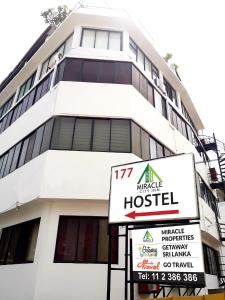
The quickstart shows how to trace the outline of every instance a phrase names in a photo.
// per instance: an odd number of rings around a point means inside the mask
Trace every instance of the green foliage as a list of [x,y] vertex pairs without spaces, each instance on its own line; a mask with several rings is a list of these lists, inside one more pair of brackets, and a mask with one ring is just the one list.
[[163,57],[166,62],[168,63],[168,62],[173,56],[173,54],[169,53],[165,53],[167,54]]
[[65,5],[61,6],[59,6],[55,9],[56,8],[50,8],[45,11],[41,12],[41,16],[44,18],[45,22],[55,27],[59,26],[65,19],[70,13],[72,11]]

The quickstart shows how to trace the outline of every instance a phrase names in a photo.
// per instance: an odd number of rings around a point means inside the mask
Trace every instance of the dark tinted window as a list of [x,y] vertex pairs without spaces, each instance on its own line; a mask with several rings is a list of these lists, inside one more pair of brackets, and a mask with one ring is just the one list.
[[112,152],[129,152],[131,151],[130,146],[130,121],[128,120],[113,120],[112,118],[111,123],[111,145],[110,147]]
[[[108,257],[108,247],[107,224],[108,223],[106,218],[90,217],[83,217],[61,216],[59,220],[58,232],[56,245],[55,256],[55,262],[59,262],[88,263],[107,263]],[[118,245],[117,230],[115,226],[113,228],[114,235],[112,239],[112,256],[111,258],[113,263],[117,263],[118,258]]]
[[93,148],[92,146],[93,151],[109,151],[110,139],[110,120],[94,120],[94,124],[93,141]]
[[146,131],[142,130],[141,131],[141,144],[142,156],[140,156],[144,159],[142,160],[146,160],[150,159],[149,142],[149,135]]
[[83,64],[83,81],[90,82],[98,82],[99,67],[100,67],[98,62],[97,61],[93,61],[89,60],[91,61],[84,61]]
[[132,152],[138,156],[141,157],[141,129],[138,125],[133,122],[132,123]]
[[64,70],[63,80],[68,81],[82,81],[81,74],[82,76],[82,70],[83,60],[79,59],[66,59],[65,72]]
[[26,222],[9,227],[3,228],[1,237],[0,242],[0,264],[9,264],[33,262],[38,232],[39,227],[40,219],[30,221]]
[[139,92],[140,87],[139,82],[140,73],[133,65],[132,68],[132,84]]
[[75,122],[74,118],[62,117],[56,119],[54,126],[52,138],[51,147],[53,149],[69,150],[72,149],[72,143],[74,126],[74,122]]
[[73,149],[76,150],[90,151],[91,149],[91,144],[92,126],[92,120],[90,119],[77,119],[76,121],[74,138],[73,145]]

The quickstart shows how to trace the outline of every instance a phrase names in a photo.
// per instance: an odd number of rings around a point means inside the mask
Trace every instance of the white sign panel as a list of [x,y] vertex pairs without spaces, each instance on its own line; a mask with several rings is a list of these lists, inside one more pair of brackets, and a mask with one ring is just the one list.
[[109,209],[109,223],[115,223],[138,222],[159,220],[182,219],[193,219],[198,218],[197,196],[195,176],[194,165],[194,159],[192,154],[181,155],[124,165],[120,166],[112,167],[111,182],[110,204]]
[[162,283],[166,284],[183,285],[188,286],[188,285],[201,287],[205,286],[204,270],[202,249],[199,224],[195,224],[191,225],[175,226],[133,230],[132,235],[133,272],[133,281],[136,282]]

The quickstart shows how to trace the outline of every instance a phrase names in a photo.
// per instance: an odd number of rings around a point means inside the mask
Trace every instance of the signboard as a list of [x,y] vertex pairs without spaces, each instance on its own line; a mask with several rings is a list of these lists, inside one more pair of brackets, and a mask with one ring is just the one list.
[[169,157],[129,164],[120,166],[112,167],[110,200],[109,213],[109,223],[125,223],[161,220],[180,219],[191,219],[198,218],[197,193],[196,188],[194,164],[194,159],[193,154],[186,154],[182,155],[174,156]]
[[193,224],[191,225],[175,226],[141,229],[133,230],[132,233],[133,275],[133,282],[141,282],[182,285],[196,287],[205,287],[204,269],[202,249],[199,224]]

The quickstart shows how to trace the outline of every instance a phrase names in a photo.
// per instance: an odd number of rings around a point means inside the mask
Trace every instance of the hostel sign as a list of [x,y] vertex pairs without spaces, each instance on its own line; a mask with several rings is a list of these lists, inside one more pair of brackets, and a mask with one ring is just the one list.
[[204,268],[200,232],[199,224],[191,224],[193,225],[174,226],[132,230],[132,243],[133,265],[133,282],[139,282],[173,284],[197,287],[205,287]]
[[109,223],[122,223],[141,222],[161,220],[182,219],[193,219],[198,218],[197,193],[196,188],[194,164],[194,158],[192,154],[181,155],[124,165],[112,167],[111,180],[110,206],[109,211]]

